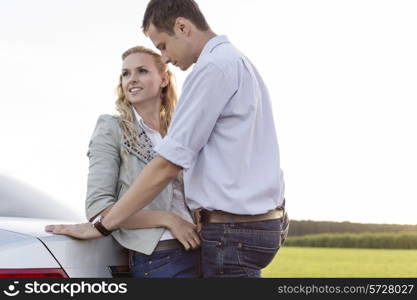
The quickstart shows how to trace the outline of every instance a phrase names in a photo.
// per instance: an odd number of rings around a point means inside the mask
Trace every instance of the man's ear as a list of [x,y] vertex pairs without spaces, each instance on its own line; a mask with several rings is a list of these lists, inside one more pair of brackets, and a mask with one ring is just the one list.
[[179,35],[183,35],[187,36],[190,34],[191,28],[191,22],[187,19],[182,17],[178,17],[175,22],[174,28],[174,32]]

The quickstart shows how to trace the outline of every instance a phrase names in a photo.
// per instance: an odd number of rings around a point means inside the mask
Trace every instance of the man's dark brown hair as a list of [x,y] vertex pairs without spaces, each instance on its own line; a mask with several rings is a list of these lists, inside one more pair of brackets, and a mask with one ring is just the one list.
[[198,29],[205,31],[209,29],[209,27],[196,2],[192,0],[151,0],[148,4],[144,16],[142,26],[144,33],[148,30],[150,25],[153,24],[158,31],[166,33],[170,35],[174,35],[174,29],[175,22],[178,17],[182,17],[187,19],[193,23]]

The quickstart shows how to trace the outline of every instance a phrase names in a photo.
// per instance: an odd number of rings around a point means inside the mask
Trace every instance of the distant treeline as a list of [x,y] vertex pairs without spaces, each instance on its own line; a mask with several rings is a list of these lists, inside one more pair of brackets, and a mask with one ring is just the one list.
[[360,233],[352,234],[348,233],[340,234],[315,234],[303,236],[290,236],[285,242],[285,246],[310,247],[320,247],[343,248],[368,248],[391,249],[417,249],[417,232],[392,232],[390,233]]
[[303,221],[291,220],[290,225],[289,232],[289,236],[296,236],[312,234],[329,233],[360,233],[397,232],[404,231],[411,232],[409,231],[417,232],[417,225],[408,225],[386,224],[375,224],[343,222],[315,221]]

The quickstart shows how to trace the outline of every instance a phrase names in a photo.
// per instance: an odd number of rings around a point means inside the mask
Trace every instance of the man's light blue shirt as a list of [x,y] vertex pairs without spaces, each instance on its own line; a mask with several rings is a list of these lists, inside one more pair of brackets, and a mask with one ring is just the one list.
[[279,152],[269,93],[262,79],[250,61],[233,46],[225,36],[216,36],[207,42],[192,71],[185,80],[182,92],[167,135],[155,149],[159,155],[184,169],[184,178],[186,201],[190,209],[204,208],[210,210],[220,210],[237,214],[260,214],[283,204],[284,195],[284,183],[280,163]]

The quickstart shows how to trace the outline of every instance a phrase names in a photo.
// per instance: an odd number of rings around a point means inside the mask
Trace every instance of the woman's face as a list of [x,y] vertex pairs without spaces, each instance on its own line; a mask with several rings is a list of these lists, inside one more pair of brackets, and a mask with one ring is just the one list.
[[144,53],[133,53],[126,57],[123,62],[121,78],[122,78],[122,88],[125,96],[128,101],[133,104],[139,104],[148,101],[152,101],[156,99],[160,99],[161,88],[163,88],[167,83],[163,75],[157,69],[154,59],[151,55]]

